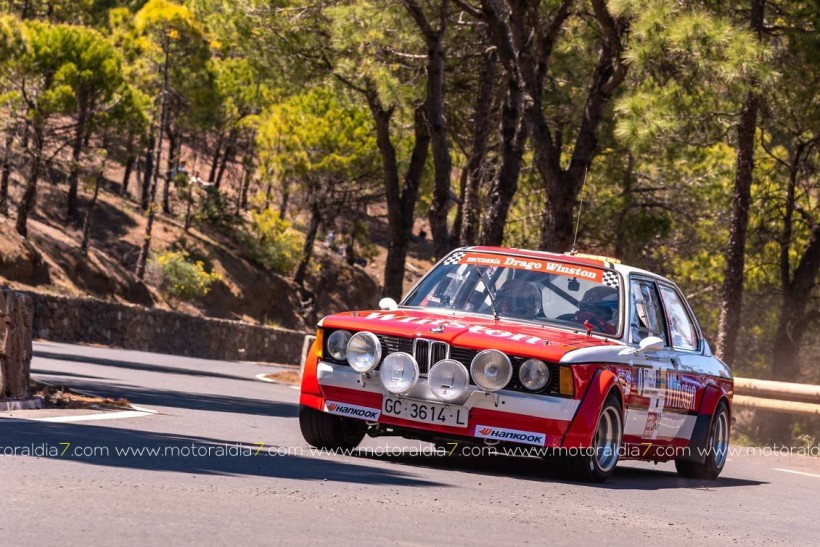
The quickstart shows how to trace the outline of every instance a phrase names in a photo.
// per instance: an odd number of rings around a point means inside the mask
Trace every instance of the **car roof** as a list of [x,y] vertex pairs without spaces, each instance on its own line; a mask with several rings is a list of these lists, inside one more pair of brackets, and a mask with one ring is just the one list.
[[531,258],[537,258],[554,260],[581,265],[589,265],[612,269],[627,277],[631,274],[642,275],[658,279],[675,286],[674,282],[658,274],[639,268],[623,264],[619,260],[607,257],[584,254],[564,254],[542,251],[515,248],[488,246],[467,246],[455,251],[472,251],[505,254]]

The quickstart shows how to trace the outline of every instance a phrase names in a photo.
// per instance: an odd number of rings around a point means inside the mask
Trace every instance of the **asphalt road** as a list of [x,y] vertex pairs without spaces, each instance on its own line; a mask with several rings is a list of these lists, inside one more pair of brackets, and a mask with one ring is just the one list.
[[[298,392],[292,387],[260,382],[255,375],[271,372],[271,367],[38,342],[33,363],[34,376],[104,395],[121,396],[158,413],[139,417],[66,423],[23,420],[0,415],[0,545],[76,545],[156,543],[183,544],[432,544],[488,544],[495,543],[576,544],[581,542],[687,544],[694,542],[816,544],[820,535],[820,459],[807,457],[733,453],[719,481],[705,482],[677,478],[672,465],[621,464],[611,481],[599,486],[560,481],[539,459],[442,457],[411,454],[430,445],[396,439],[366,439],[360,452],[350,456],[313,454],[301,438],[296,417]],[[52,451],[52,455],[1,455],[10,449]],[[142,448],[144,453],[117,453]]]

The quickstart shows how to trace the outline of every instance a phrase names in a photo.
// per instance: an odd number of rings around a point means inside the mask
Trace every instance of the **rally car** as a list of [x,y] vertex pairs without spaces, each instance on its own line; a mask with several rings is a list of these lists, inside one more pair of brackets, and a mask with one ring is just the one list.
[[730,431],[733,381],[730,369],[713,355],[694,314],[678,287],[666,278],[602,257],[489,247],[466,247],[450,253],[419,280],[400,304],[384,298],[378,310],[339,313],[322,318],[305,364],[301,387],[299,421],[304,438],[312,446],[328,448],[356,447],[365,436],[396,435],[443,445],[460,443],[538,448],[580,480],[601,481],[610,476],[620,459],[635,459],[659,462],[674,460],[679,474],[689,478],[716,479],[725,464]]

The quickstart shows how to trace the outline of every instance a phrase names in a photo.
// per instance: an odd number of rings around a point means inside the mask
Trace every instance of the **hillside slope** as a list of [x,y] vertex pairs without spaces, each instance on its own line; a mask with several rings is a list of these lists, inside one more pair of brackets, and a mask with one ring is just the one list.
[[[65,216],[66,188],[46,180],[40,182],[37,207],[29,222],[29,239],[24,241],[14,230],[14,207],[10,219],[0,215],[0,282],[19,288],[78,296],[87,296],[154,307],[172,308],[186,313],[246,321],[299,329],[311,329],[320,316],[340,310],[376,306],[381,293],[380,280],[385,254],[384,219],[377,214],[368,219],[377,254],[365,266],[350,266],[336,253],[317,242],[306,283],[306,291],[300,291],[289,278],[266,271],[249,260],[231,228],[196,223],[186,233],[181,222],[183,204],[175,203],[175,215],[158,215],[153,231],[152,250],[185,249],[195,256],[204,258],[221,277],[206,296],[192,303],[174,301],[160,291],[157,280],[149,273],[143,283],[133,273],[144,234],[146,218],[139,210],[133,198],[120,196],[121,167],[116,166],[108,172],[94,212],[91,234],[91,249],[86,257],[80,250],[82,224],[67,223]],[[430,265],[429,251],[422,242],[410,258],[406,287]],[[12,204],[16,204],[23,187],[19,181],[12,181]],[[81,192],[80,211],[87,210],[89,197]],[[248,221],[244,216],[238,219],[239,225]],[[300,230],[298,216],[293,225]]]

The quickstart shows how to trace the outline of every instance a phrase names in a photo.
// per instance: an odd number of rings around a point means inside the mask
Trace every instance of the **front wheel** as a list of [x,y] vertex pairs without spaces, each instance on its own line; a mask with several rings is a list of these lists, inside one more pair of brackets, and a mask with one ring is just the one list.
[[587,482],[603,482],[613,473],[620,456],[620,451],[623,435],[623,417],[619,400],[611,393],[607,398],[602,409],[590,448],[583,454],[569,457],[566,461],[570,475],[575,479]]
[[721,401],[718,406],[713,417],[707,448],[707,453],[703,463],[679,459],[675,460],[676,469],[679,475],[687,478],[713,480],[719,476],[726,462],[730,432],[728,410],[725,402]]
[[366,423],[362,421],[328,414],[306,406],[299,406],[299,422],[302,434],[305,440],[311,445],[318,448],[333,449],[348,449],[357,447],[364,437],[367,429]]

